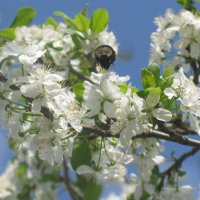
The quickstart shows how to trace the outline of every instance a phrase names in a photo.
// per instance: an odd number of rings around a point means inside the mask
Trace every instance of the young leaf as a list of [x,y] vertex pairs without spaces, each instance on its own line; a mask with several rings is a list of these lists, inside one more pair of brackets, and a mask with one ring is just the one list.
[[84,89],[83,83],[77,83],[72,86],[73,91],[75,94],[78,101],[82,101],[83,97]]
[[36,12],[34,8],[30,7],[24,7],[20,9],[19,9],[17,14],[16,15],[15,19],[13,21],[10,26],[12,28],[14,28],[20,26],[25,26],[29,25],[32,21],[36,14]]
[[62,17],[66,24],[70,25],[72,28],[76,28],[75,24],[72,19],[62,12],[58,11],[53,13],[55,14],[54,15]]
[[[125,85],[118,85],[118,86],[123,93],[125,94],[127,92],[128,88],[131,88],[129,86]],[[132,94],[133,93],[139,92],[138,91],[138,89],[134,87],[131,87]]]
[[71,37],[75,46],[77,49],[81,49],[81,42],[80,37],[76,34],[72,34]]
[[88,14],[88,10],[89,8],[88,4],[85,4],[85,5],[81,11],[80,14],[81,14],[85,16],[89,15]]
[[101,32],[107,27],[109,20],[109,15],[107,11],[108,10],[102,9],[96,9],[98,10],[94,11],[92,17],[90,27],[92,31],[97,33]]
[[86,200],[98,200],[102,192],[102,186],[94,182],[88,181],[87,183],[87,187],[85,188],[84,197],[83,199]]
[[77,14],[75,17],[75,18],[74,22],[78,30],[82,32],[87,32],[89,28],[90,24],[90,19],[81,14]]
[[156,84],[156,86],[159,86],[160,74],[160,67],[156,64],[152,64],[148,66],[147,69],[153,73],[155,78]]
[[1,30],[0,31],[0,38],[7,40],[14,40],[15,38],[15,32],[14,28],[9,28]]
[[168,67],[164,70],[163,77],[168,77],[172,75],[172,71],[173,73],[175,69],[174,67]]
[[21,177],[21,176],[25,176],[25,175],[27,172],[28,167],[26,163],[25,162],[21,162],[23,163],[20,163],[18,168],[17,169],[17,175]]
[[89,164],[91,160],[91,155],[92,157],[88,144],[86,143],[82,143],[82,144],[75,146],[72,153],[71,164],[72,167],[75,171],[79,166],[83,165],[87,165]]
[[53,29],[56,29],[58,25],[55,19],[51,17],[48,17],[45,23],[45,25],[51,25],[55,28]]
[[176,0],[176,2],[184,6],[188,4],[189,0]]
[[156,82],[154,74],[146,68],[143,68],[141,74],[143,88],[145,89],[149,87],[156,87]]

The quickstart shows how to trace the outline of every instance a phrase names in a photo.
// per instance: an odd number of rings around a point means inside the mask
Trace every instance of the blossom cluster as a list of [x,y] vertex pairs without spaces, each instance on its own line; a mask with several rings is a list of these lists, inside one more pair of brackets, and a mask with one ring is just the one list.
[[[184,120],[189,119],[191,128],[199,133],[199,88],[193,84],[184,74],[182,69],[173,75],[165,76],[160,75],[160,68],[156,65],[152,65],[143,71],[143,90],[139,91],[131,85],[129,76],[121,77],[115,73],[101,70],[97,73],[93,52],[100,44],[111,45],[117,54],[118,48],[116,38],[112,32],[108,32],[107,27],[98,33],[89,28],[87,31],[74,30],[69,24],[58,23],[56,27],[50,25],[36,26],[24,26],[15,28],[15,39],[6,43],[0,47],[0,105],[1,110],[0,121],[2,126],[9,131],[9,142],[14,141],[13,148],[17,155],[0,178],[0,199],[18,199],[24,195],[36,199],[55,199],[56,188],[63,186],[66,177],[63,178],[62,166],[72,168],[78,176],[84,176],[90,179],[94,179],[98,184],[107,183],[114,181],[122,186],[123,192],[121,199],[127,199],[130,195],[134,195],[134,199],[138,200],[147,195],[149,199],[192,199],[192,189],[188,186],[183,186],[175,190],[180,181],[175,181],[174,185],[167,184],[159,190],[156,186],[160,181],[160,172],[153,173],[157,166],[166,160],[162,154],[164,148],[162,142],[155,138],[146,140],[138,137],[149,134],[152,130],[159,130],[160,126],[172,121],[178,112],[165,105],[170,101],[175,105],[178,100],[181,105],[181,110],[184,114]],[[175,22],[175,16],[169,10],[166,18],[170,23],[162,18],[158,18],[159,29],[157,33],[153,34],[152,61],[159,62],[164,59],[164,51],[169,52],[172,38],[178,29],[171,21]],[[197,59],[192,49],[197,47],[189,42],[185,44],[181,39],[177,44],[180,49],[190,46],[191,57]],[[138,174],[129,173],[128,168],[135,165],[138,167]],[[73,187],[83,198],[83,193],[75,182]],[[167,32],[165,41],[161,40],[161,34]],[[184,59],[187,55],[180,51]],[[181,16],[188,12],[183,10]],[[87,21],[84,16],[78,15],[83,19]],[[187,96],[193,96],[191,101]],[[152,83],[144,82],[149,79]],[[173,27],[166,31],[169,26]],[[155,185],[155,175],[157,179]]]
[[152,33],[151,37],[152,43],[151,41],[150,63],[154,62],[158,64],[162,64],[165,67],[183,67],[185,71],[191,70],[191,65],[193,62],[198,66],[198,62],[200,51],[200,39],[199,35],[200,27],[200,23],[198,14],[193,13],[187,10],[182,10],[177,14],[175,14],[172,9],[168,9],[164,17],[159,17],[155,18],[155,23],[157,26],[156,32]]

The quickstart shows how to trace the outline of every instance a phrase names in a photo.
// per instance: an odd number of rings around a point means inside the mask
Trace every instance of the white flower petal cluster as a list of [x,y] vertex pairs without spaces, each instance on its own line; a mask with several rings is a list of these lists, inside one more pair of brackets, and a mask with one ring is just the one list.
[[138,95],[134,93],[132,94],[128,89],[127,93],[122,95],[120,99],[115,101],[114,103],[115,107],[115,111],[114,116],[116,120],[111,126],[111,130],[113,135],[114,134],[120,133],[120,141],[122,145],[127,146],[131,143],[131,138],[136,135],[141,133],[144,132],[143,120],[141,119],[143,115],[142,111],[143,109],[143,99],[138,96]]
[[[87,109],[88,110],[87,115],[88,117],[92,117],[99,114],[100,113],[105,114],[105,112],[107,112],[108,116],[111,108],[107,110],[109,102],[114,101],[120,98],[122,94],[122,92],[118,86],[118,85],[125,84],[129,79],[129,77],[120,77],[114,73],[110,72],[112,73],[103,74],[99,74],[93,73],[92,74],[90,78],[93,83],[86,81],[84,82],[84,86],[85,90],[83,95],[84,101],[84,105]],[[112,115],[112,113],[109,114]]]
[[35,196],[34,200],[41,200],[43,199],[54,200],[58,199],[56,197],[56,191],[51,188],[55,187],[50,183],[45,183],[47,184],[38,184],[35,192]]
[[10,163],[3,174],[0,177],[0,199],[5,199],[11,196],[12,196],[13,199],[17,197],[14,196],[16,196],[15,194],[17,189],[16,186],[15,172],[17,165],[16,167],[16,163]]
[[186,185],[182,186],[176,189],[175,187],[164,187],[164,188],[158,196],[157,199],[160,200],[187,200],[192,199],[190,200],[194,199],[193,190],[193,188],[189,185]]
[[170,99],[174,98],[173,97],[177,98],[180,102],[181,103],[180,108],[183,113],[184,113],[183,118],[183,120],[187,118],[189,119],[191,128],[198,132],[200,135],[200,124],[199,120],[200,114],[200,88],[194,84],[192,80],[188,79],[186,75],[184,73],[182,67],[178,72],[174,74],[174,79],[173,83],[170,88],[166,88],[164,92],[166,96]]
[[161,64],[166,67],[173,66],[177,66],[182,65],[185,71],[188,70],[188,66],[187,62],[189,57],[195,60],[199,58],[200,50],[200,39],[199,35],[200,27],[200,23],[199,16],[187,10],[181,10],[178,14],[174,14],[172,10],[168,9],[164,17],[158,17],[155,19],[155,23],[158,27],[156,32],[152,33],[151,38],[152,42],[151,43],[151,50],[150,63],[156,63]]
[[161,121],[167,122],[171,120],[172,119],[172,115],[170,111],[166,109],[162,108],[156,108],[157,105],[159,105],[160,99],[160,95],[156,93],[157,94],[152,94],[150,93],[147,97],[144,104],[144,109],[148,111],[146,112],[150,115],[151,115],[157,119]]
[[88,117],[92,117],[98,115],[99,120],[105,124],[107,119],[116,119],[112,121],[110,129],[113,135],[120,133],[120,141],[123,146],[128,146],[131,141],[131,139],[134,135],[142,133],[144,131],[143,122],[141,119],[143,115],[142,111],[144,108],[144,103],[143,99],[139,97],[136,93],[132,93],[129,88],[125,94],[121,91],[120,86],[124,84],[128,81],[128,77],[119,77],[113,72],[105,74],[92,74],[91,79],[93,83],[86,81],[84,83],[85,90],[84,93],[84,105],[88,111],[86,114]]
[[41,57],[45,54],[45,50],[43,48],[36,44],[22,45],[17,44],[14,40],[14,42],[8,42],[3,48],[1,53],[0,54],[0,62],[4,60],[5,58],[10,57],[15,58],[13,59],[18,59],[19,62],[24,65],[29,65],[33,64]]
[[107,29],[106,29],[103,31],[98,35],[90,30],[89,29],[86,36],[84,36],[84,41],[82,41],[82,46],[85,53],[91,53],[91,49],[96,49],[98,46],[103,45],[107,45],[111,46],[114,50],[117,55],[118,51],[118,46],[119,46],[116,39],[115,35],[111,32],[107,31]]
[[82,165],[76,170],[79,175],[84,175],[95,178],[97,181],[105,183],[107,182],[114,181],[118,183],[120,183],[124,182],[124,178],[127,174],[127,170],[125,166],[124,165],[132,163],[134,159],[132,155],[125,153],[119,149],[123,147],[121,145],[113,146],[106,142],[105,144],[105,148],[100,151],[102,152],[97,152],[93,154],[92,159],[93,160],[95,165],[98,169],[99,170],[95,170],[91,167],[86,165]]
[[165,157],[159,154],[161,154],[161,153],[164,149],[162,145],[157,140],[152,138],[147,141],[140,142],[139,147],[142,148],[141,152],[136,155],[134,155],[134,163],[136,163],[139,169],[140,178],[144,183],[148,183],[150,179],[152,172],[152,168],[153,170],[154,166],[158,165],[164,162],[165,161]]

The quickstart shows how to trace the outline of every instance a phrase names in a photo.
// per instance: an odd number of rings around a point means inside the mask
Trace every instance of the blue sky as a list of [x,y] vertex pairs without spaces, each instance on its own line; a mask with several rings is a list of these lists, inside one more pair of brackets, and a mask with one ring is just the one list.
[[[20,7],[27,6],[33,6],[37,11],[37,15],[33,22],[35,24],[41,24],[45,21],[47,17],[52,16],[54,11],[61,11],[66,13],[72,17],[87,3],[89,4],[89,10],[90,16],[94,9],[101,8],[106,8],[110,15],[110,19],[109,30],[114,32],[120,44],[120,51],[125,53],[128,52],[133,54],[133,58],[128,61],[123,61],[118,59],[112,69],[121,75],[131,75],[132,84],[141,87],[140,78],[140,69],[148,65],[150,46],[150,35],[156,28],[153,21],[156,16],[164,15],[167,8],[171,8],[177,11],[182,8],[173,0],[130,0],[87,0],[89,1],[81,0],[0,0],[1,4],[0,9],[0,14],[1,18],[0,29],[8,27]],[[200,172],[197,170],[200,165],[199,155],[194,158],[190,158],[182,167],[189,172],[188,177],[186,182],[195,186],[197,190],[199,179],[200,181]],[[0,173],[3,171],[11,154],[8,150],[7,144],[4,135],[4,131],[0,129]],[[175,145],[167,142],[166,148],[167,152],[174,150],[181,152],[185,151],[189,149],[181,145]]]

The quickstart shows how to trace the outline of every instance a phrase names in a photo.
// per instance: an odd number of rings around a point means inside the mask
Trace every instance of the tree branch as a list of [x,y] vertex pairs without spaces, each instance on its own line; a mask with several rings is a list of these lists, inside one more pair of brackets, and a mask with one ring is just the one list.
[[193,155],[199,151],[200,149],[196,147],[194,147],[194,148],[186,153],[183,154],[180,158],[176,159],[173,165],[170,166],[172,167],[169,167],[166,171],[162,172],[161,180],[157,188],[159,190],[161,190],[164,185],[164,182],[166,177],[170,177],[173,171],[177,171],[181,166],[184,161],[189,157]]
[[67,190],[68,190],[68,191],[70,195],[72,200],[77,200],[79,199],[77,194],[75,190],[74,192],[74,189],[71,183],[72,182],[68,174],[68,167],[67,167],[65,159],[63,159],[63,167],[64,175],[63,180]]
[[[171,135],[160,131],[150,129],[149,132],[145,132],[132,137],[132,140],[141,139],[154,138],[161,139],[177,143],[184,145],[196,147],[200,148],[200,142],[199,140],[195,140],[188,137],[177,134],[173,135],[172,133]],[[99,129],[95,127],[84,126],[83,129],[87,131],[90,131],[96,134],[86,137],[91,140],[96,138],[100,136],[101,137],[112,137],[119,138],[119,133],[114,135],[112,135],[110,131],[107,131]]]
[[93,84],[93,83],[90,79],[79,72],[75,70],[71,65],[69,68],[71,72],[78,76],[81,80],[85,80]]

